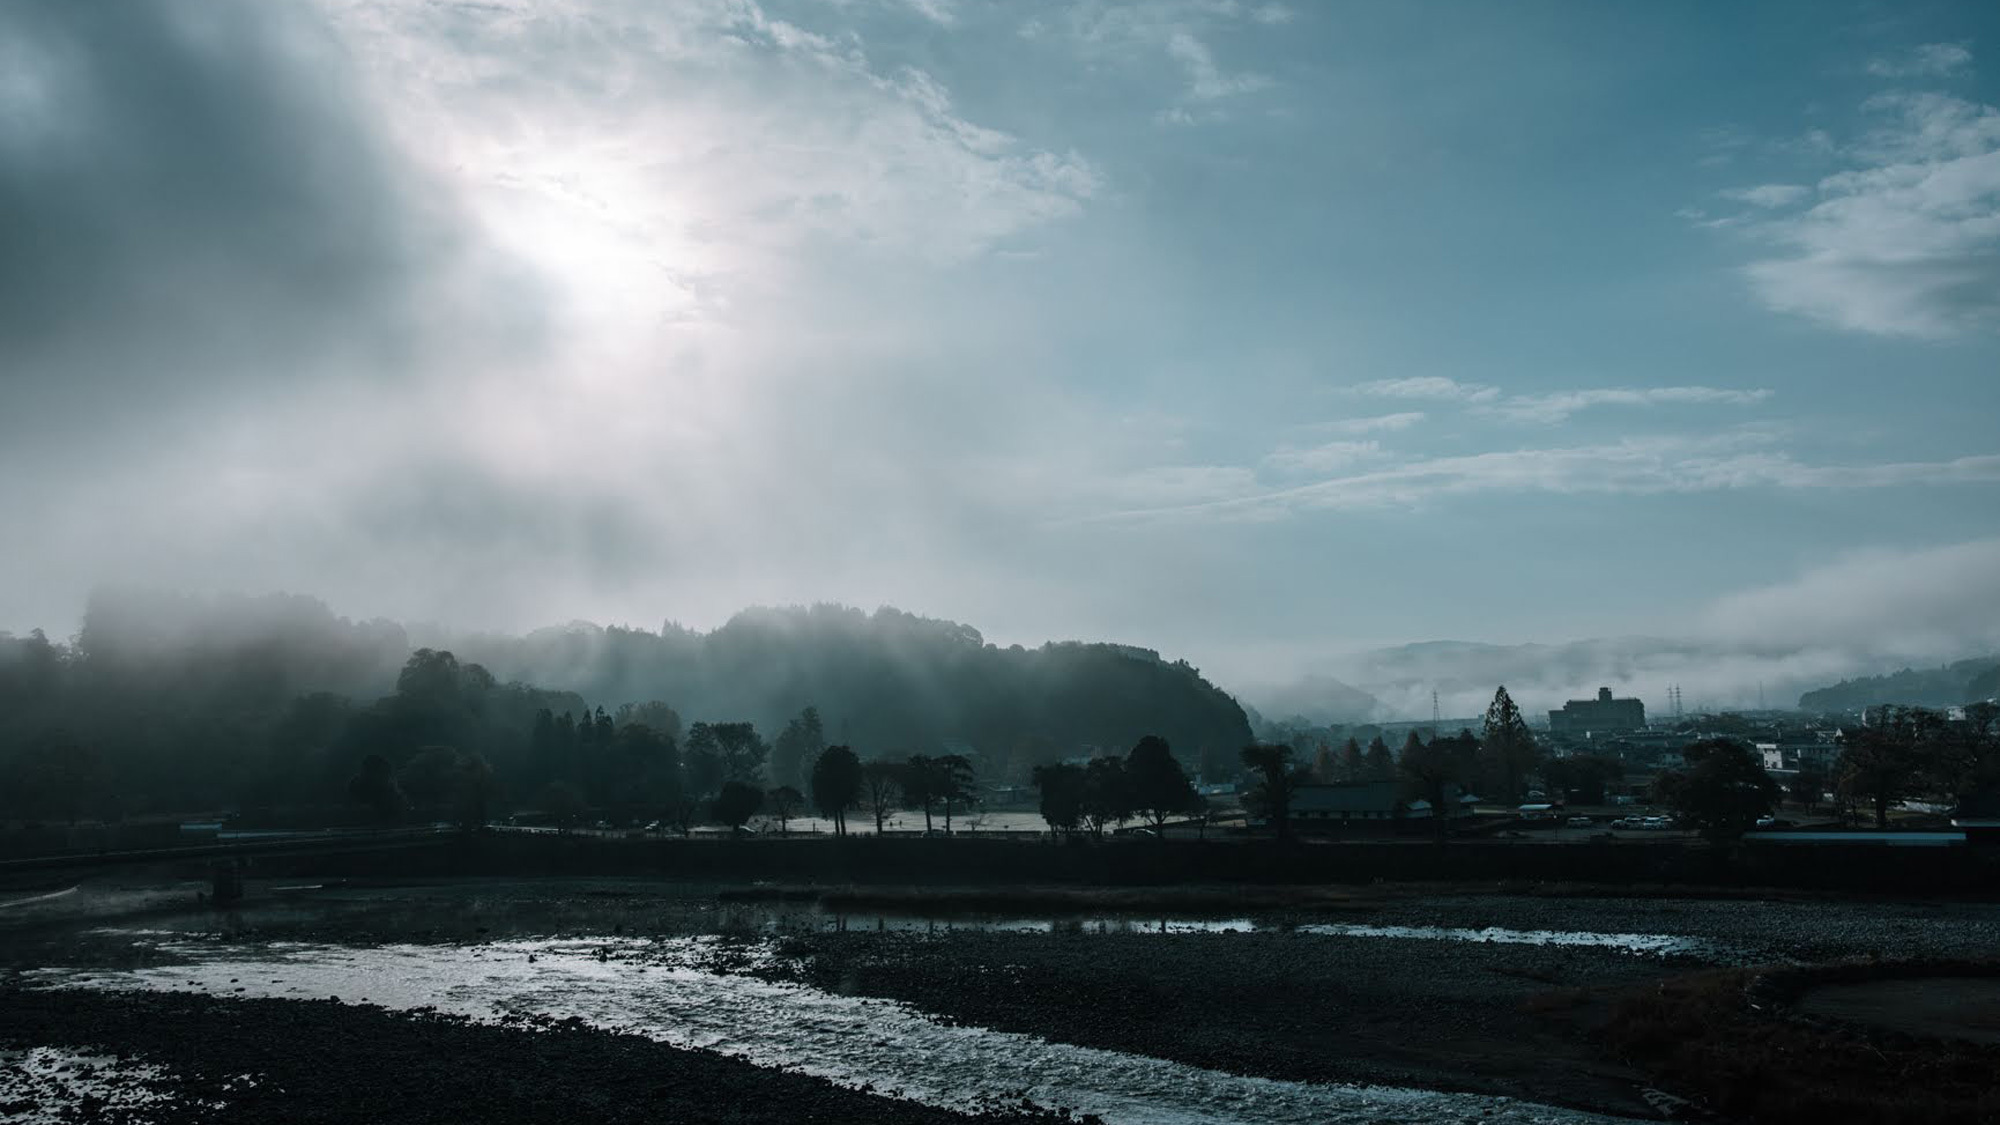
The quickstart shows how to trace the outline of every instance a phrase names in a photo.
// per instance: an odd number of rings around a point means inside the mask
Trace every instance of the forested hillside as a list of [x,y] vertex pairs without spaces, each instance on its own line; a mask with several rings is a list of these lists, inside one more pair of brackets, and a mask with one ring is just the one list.
[[1849,679],[1832,686],[1804,693],[1798,703],[1802,710],[1818,712],[1852,711],[1875,705],[1894,704],[1927,707],[1948,707],[1990,697],[2000,690],[2000,656],[1963,660],[1938,668],[1916,669],[1906,668],[1891,674]]
[[[1095,748],[1126,749],[1147,733],[1166,736],[1189,765],[1228,770],[1251,734],[1241,707],[1188,666],[1124,645],[1057,643],[1031,650],[990,646],[970,627],[885,609],[872,614],[840,607],[747,611],[710,634],[574,625],[521,636],[434,637],[420,647],[394,622],[349,622],[310,597],[205,598],[111,592],[94,597],[73,642],[0,635],[0,815],[56,820],[210,808],[314,808],[334,820],[343,806],[406,802],[412,809],[441,806],[475,774],[482,801],[534,803],[551,783],[568,782],[594,803],[639,782],[673,788],[682,757],[678,741],[697,724],[749,724],[762,782],[799,785],[808,754],[824,743],[849,743],[866,759],[950,750],[970,754],[986,782],[1024,781],[1032,767]],[[810,736],[799,722],[814,707]]]

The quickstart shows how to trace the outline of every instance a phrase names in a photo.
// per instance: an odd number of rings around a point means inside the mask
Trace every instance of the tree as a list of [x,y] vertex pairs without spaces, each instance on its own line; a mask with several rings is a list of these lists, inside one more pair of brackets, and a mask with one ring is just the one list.
[[1835,763],[1836,785],[1845,796],[1867,803],[1872,808],[1877,829],[1888,828],[1888,811],[1916,790],[1924,767],[1917,738],[1916,722],[1906,724],[1889,722],[1848,731],[1848,744]]
[[368,809],[374,819],[386,823],[393,823],[400,819],[407,806],[407,801],[396,781],[394,768],[384,755],[371,754],[364,758],[359,771],[348,784],[348,792],[350,799]]
[[1382,737],[1378,734],[1372,738],[1365,754],[1362,775],[1363,780],[1382,781],[1392,780],[1395,776],[1395,766],[1393,756]]
[[933,831],[932,809],[939,797],[939,772],[933,758],[922,755],[913,755],[904,762],[899,781],[905,808],[920,809],[924,812],[926,833]]
[[1655,781],[1657,797],[1676,813],[1676,819],[1699,830],[1706,837],[1714,841],[1735,840],[1769,812],[1778,796],[1778,787],[1765,771],[1757,755],[1743,744],[1727,739],[1711,739],[1691,745],[1682,750],[1687,769],[1662,773]]
[[705,722],[696,722],[690,727],[683,759],[683,786],[689,795],[704,800],[719,790],[727,775],[722,755],[721,745],[714,726]]
[[835,823],[836,835],[846,835],[846,812],[857,804],[864,782],[864,770],[852,749],[846,746],[832,746],[822,751],[812,765],[810,785],[815,807]]
[[1354,782],[1362,780],[1366,775],[1368,768],[1361,745],[1356,738],[1348,737],[1342,751],[1340,766],[1340,780]]
[[1133,807],[1150,821],[1156,832],[1163,831],[1165,823],[1172,815],[1188,813],[1195,797],[1194,787],[1164,739],[1149,734],[1141,739],[1128,754],[1125,765],[1130,786]]
[[969,806],[977,803],[978,799],[974,773],[970,761],[962,755],[950,754],[932,759],[935,776],[935,796],[944,806],[946,832],[951,832],[954,804]]
[[765,805],[780,822],[780,834],[788,834],[788,822],[802,810],[804,802],[803,795],[796,789],[790,786],[780,786],[769,790],[765,797]]
[[883,834],[886,816],[900,806],[903,796],[901,785],[904,767],[897,763],[888,761],[871,761],[861,768],[861,792],[863,804],[873,816],[878,836]]
[[1260,743],[1245,747],[1241,753],[1242,761],[1253,772],[1254,786],[1246,797],[1246,809],[1264,816],[1274,827],[1280,841],[1290,839],[1289,814],[1293,797],[1302,778],[1292,762],[1293,750],[1289,745]]
[[808,748],[808,736],[800,718],[792,718],[773,741],[770,757],[770,770],[773,781],[788,784],[804,775],[816,758],[817,752]]
[[1828,782],[1828,773],[1819,766],[1803,762],[1788,784],[1787,789],[1790,797],[1809,814],[1815,810],[1823,798]]
[[1086,776],[1084,767],[1070,764],[1057,763],[1035,766],[1032,771],[1032,780],[1039,793],[1038,811],[1055,834],[1075,833],[1083,825]]
[[1340,762],[1336,753],[1326,740],[1322,739],[1317,742],[1311,774],[1315,783],[1332,783],[1339,779]]
[[1539,750],[1522,714],[1503,686],[1498,687],[1485,716],[1481,737],[1481,746],[1489,782],[1506,802],[1515,803],[1521,799],[1523,790],[1522,780],[1534,769],[1539,758]]
[[1600,755],[1579,755],[1574,757],[1551,759],[1543,763],[1540,770],[1542,778],[1552,791],[1551,798],[1586,805],[1601,805],[1606,803],[1607,787],[1625,777],[1625,764],[1618,759]]
[[1405,792],[1428,801],[1434,831],[1440,842],[1446,837],[1450,811],[1447,800],[1450,788],[1459,780],[1459,766],[1440,739],[1426,745],[1413,729],[1408,735],[1399,757],[1398,768],[1404,780]]
[[715,723],[713,729],[717,751],[724,779],[754,784],[760,779],[769,748],[757,734],[753,725],[747,722]]
[[1133,809],[1130,780],[1124,760],[1116,757],[1093,758],[1084,768],[1081,808],[1082,818],[1094,837],[1101,839],[1108,824],[1122,823],[1132,815]]
[[732,829],[739,830],[758,812],[764,801],[764,791],[751,784],[733,779],[725,782],[712,803],[712,815],[716,821]]

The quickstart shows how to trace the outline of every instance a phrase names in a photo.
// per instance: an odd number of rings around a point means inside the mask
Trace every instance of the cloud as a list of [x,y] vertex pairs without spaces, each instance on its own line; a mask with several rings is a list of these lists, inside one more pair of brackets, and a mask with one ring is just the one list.
[[1793,580],[1725,596],[1704,609],[1697,618],[1701,634],[1740,645],[1855,648],[1879,653],[1942,658],[2000,649],[2000,621],[1987,611],[2000,603],[2000,538],[1987,538],[1943,546],[1864,549],[1807,570]]
[[1352,393],[1375,397],[1448,402],[1489,402],[1500,396],[1497,388],[1481,384],[1459,382],[1449,378],[1436,376],[1419,376],[1366,382],[1349,388]]
[[1251,73],[1225,74],[1218,65],[1210,48],[1192,32],[1182,29],[1168,34],[1166,51],[1182,68],[1186,76],[1188,97],[1197,102],[1210,102],[1261,89],[1269,85],[1269,78]]
[[[1210,40],[1214,31],[1243,26],[1273,28],[1290,22],[1296,13],[1279,4],[1252,5],[1232,0],[1136,0],[1114,3],[1096,0],[1071,7],[1066,14],[1069,40],[1090,56],[1112,56],[1122,61],[1148,64],[1162,57],[1179,72],[1173,102],[1154,114],[1156,122],[1172,125],[1193,125],[1225,119],[1225,103],[1274,85],[1270,76],[1250,70],[1231,70],[1218,60]],[[1042,20],[1034,20],[1026,29],[1037,36],[1047,29]]]
[[1286,446],[1272,452],[1262,460],[1265,467],[1283,474],[1292,475],[1323,473],[1347,467],[1361,461],[1372,460],[1382,455],[1380,443],[1373,441],[1335,441],[1305,448]]
[[1095,519],[1267,520],[1305,512],[1416,506],[1463,495],[1541,493],[1564,495],[1649,495],[1759,489],[1856,489],[2000,482],[2000,455],[1969,456],[1946,461],[1831,465],[1806,465],[1785,452],[1765,448],[1769,440],[1753,433],[1702,438],[1660,437],[1576,447],[1528,449],[1407,460],[1385,467],[1285,487],[1260,489],[1177,506],[1125,509],[1101,514]]
[[1515,422],[1560,423],[1579,411],[1601,406],[1633,406],[1646,407],[1671,404],[1707,405],[1750,405],[1766,401],[1773,393],[1767,389],[1736,390],[1699,386],[1677,386],[1648,388],[1600,388],[1527,396],[1514,396],[1484,408],[1489,413]]
[[1866,70],[1872,75],[1888,78],[1919,77],[1949,77],[1964,73],[1971,68],[1973,56],[1968,47],[1960,43],[1932,43],[1918,46],[1898,56],[1876,58],[1867,63]]
[[[0,518],[36,533],[10,550],[0,627],[48,622],[94,581],[310,591],[369,612],[503,628],[574,614],[716,617],[748,603],[821,597],[911,603],[976,586],[962,546],[1014,510],[986,490],[985,460],[1032,460],[1052,412],[1021,357],[1022,309],[968,297],[971,271],[1003,253],[1029,254],[1103,190],[1094,163],[974,121],[933,73],[878,63],[855,35],[804,28],[747,1],[495,0],[477,5],[331,0],[315,5],[135,0],[117,11],[33,0],[0,10]],[[1215,494],[1189,483],[1130,493],[1133,503],[1176,503]]]
[[1424,421],[1428,415],[1419,410],[1343,420],[1330,424],[1329,428],[1352,434],[1395,432],[1406,430]]
[[1811,193],[1811,189],[1802,185],[1773,183],[1751,187],[1725,190],[1719,193],[1723,197],[1765,208],[1776,208],[1788,206],[1799,201]]
[[224,398],[287,393],[315,379],[391,378],[437,333],[487,341],[518,354],[539,328],[534,293],[497,260],[481,261],[474,234],[452,209],[448,188],[405,161],[374,125],[368,102],[341,94],[356,84],[350,60],[322,23],[300,8],[225,0],[198,6],[141,2],[110,9],[47,0],[0,5],[0,364],[8,373],[0,439],[13,444],[102,436],[130,442],[124,423],[195,415]]
[[903,0],[910,9],[932,23],[945,27],[953,26],[956,21],[955,0]]
[[[1871,98],[1865,109],[1882,124],[1845,149],[1859,164],[1820,181],[1815,205],[1745,223],[1737,229],[1776,252],[1743,267],[1753,291],[1769,308],[1849,331],[1937,340],[2000,327],[2000,109],[1938,94],[1895,93]],[[1786,203],[1773,197],[1764,205],[1781,210]]]

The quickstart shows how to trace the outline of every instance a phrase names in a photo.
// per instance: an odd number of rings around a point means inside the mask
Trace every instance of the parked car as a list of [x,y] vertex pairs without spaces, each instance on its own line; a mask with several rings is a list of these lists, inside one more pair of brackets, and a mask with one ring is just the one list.
[[1589,816],[1571,816],[1566,822],[1566,826],[1572,828],[1589,828],[1594,826],[1594,821]]

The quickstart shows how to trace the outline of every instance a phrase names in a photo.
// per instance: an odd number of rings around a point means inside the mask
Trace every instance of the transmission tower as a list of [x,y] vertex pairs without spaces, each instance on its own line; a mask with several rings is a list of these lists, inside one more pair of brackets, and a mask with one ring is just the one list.
[[1432,693],[1434,735],[1441,733],[1441,715],[1438,694],[1435,688]]

